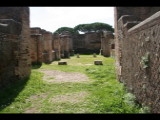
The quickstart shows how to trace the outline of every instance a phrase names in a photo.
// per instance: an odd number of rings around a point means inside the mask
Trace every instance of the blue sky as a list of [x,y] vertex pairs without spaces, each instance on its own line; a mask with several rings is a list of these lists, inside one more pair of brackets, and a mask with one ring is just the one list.
[[83,24],[98,22],[106,23],[114,27],[114,7],[30,7],[30,27],[39,27],[48,31],[53,32],[59,28],[62,27],[70,27],[72,28],[76,26],[76,25]]

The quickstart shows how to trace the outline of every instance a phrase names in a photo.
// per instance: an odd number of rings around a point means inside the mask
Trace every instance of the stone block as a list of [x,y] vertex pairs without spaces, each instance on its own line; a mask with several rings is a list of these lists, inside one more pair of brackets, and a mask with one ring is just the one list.
[[77,58],[80,58],[79,54],[77,54]]
[[103,65],[102,61],[100,60],[95,60],[94,63],[96,65]]
[[93,57],[97,57],[95,52],[94,54],[93,52]]
[[59,61],[58,64],[59,65],[67,65],[67,62],[63,61]]

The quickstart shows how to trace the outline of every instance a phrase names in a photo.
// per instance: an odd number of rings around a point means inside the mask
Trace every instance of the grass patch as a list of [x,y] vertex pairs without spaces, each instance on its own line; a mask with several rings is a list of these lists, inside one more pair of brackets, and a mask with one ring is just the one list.
[[2,91],[0,93],[0,111],[3,113],[22,113],[24,108],[29,106],[32,103],[26,102],[27,97],[37,94],[42,92],[43,83],[42,78],[42,74],[34,70],[33,69],[30,77],[29,80],[25,81],[20,81],[16,84],[14,84],[8,87]]
[[[116,79],[114,62],[116,61],[112,58],[107,58],[97,54],[97,57],[93,57],[93,55],[80,55],[80,59],[73,55],[70,59],[61,59],[61,61],[67,61],[68,65],[58,65],[58,61],[55,61],[50,64],[45,64],[43,63],[41,67],[36,69],[33,68],[29,80],[22,84],[17,84],[12,86],[5,90],[0,92],[0,113],[43,113],[145,113],[147,109],[140,108],[135,102],[135,97],[130,93],[128,93],[122,83],[119,83]],[[89,82],[77,83],[72,82],[52,83],[48,83],[42,79],[45,74],[43,74],[38,70],[57,70],[67,72],[77,72],[85,74],[89,77]],[[102,60],[103,65],[94,65],[94,60]],[[50,80],[55,79],[54,76],[47,78]],[[77,102],[72,102],[72,99],[79,101]],[[84,98],[82,93],[87,93]],[[83,97],[79,97],[74,93],[76,93],[80,96],[82,95]],[[11,95],[16,94],[13,96]]]

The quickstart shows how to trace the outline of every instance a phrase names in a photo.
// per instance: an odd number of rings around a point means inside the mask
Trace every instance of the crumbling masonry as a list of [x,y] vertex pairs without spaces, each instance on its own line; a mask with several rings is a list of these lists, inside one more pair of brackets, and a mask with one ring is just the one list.
[[117,76],[118,80],[124,83],[129,91],[133,93],[136,97],[138,102],[142,104],[150,107],[152,113],[160,113],[160,57],[160,11],[160,7],[116,7],[114,8],[115,18],[115,38],[116,36],[115,42],[116,64]]
[[115,44],[114,41],[114,36],[112,32],[108,31],[103,31],[101,37],[101,54],[106,57],[114,56],[114,49],[113,45]]
[[30,20],[29,19],[29,8],[27,7],[0,7],[0,87],[3,87],[7,85],[12,82],[14,82],[17,80],[23,79],[29,77],[31,70],[31,65],[29,49],[30,32],[29,29]]
[[41,33],[41,29],[38,27],[34,28],[30,28],[30,44],[31,48],[30,46],[31,50],[30,48],[31,57],[31,61],[32,65],[41,65],[43,61],[43,57],[42,55],[44,42],[43,41],[43,37]]
[[101,34],[100,32],[96,33],[98,32],[90,32],[88,33],[76,35],[73,36],[73,48],[75,51],[75,53],[86,54],[91,54],[95,53],[99,54],[101,47]]

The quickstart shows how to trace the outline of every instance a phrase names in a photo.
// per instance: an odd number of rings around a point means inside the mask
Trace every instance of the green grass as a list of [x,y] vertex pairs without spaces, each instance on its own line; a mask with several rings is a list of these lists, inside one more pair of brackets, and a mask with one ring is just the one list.
[[[128,93],[122,83],[119,83],[116,79],[114,62],[115,62],[114,58],[107,58],[99,55],[95,58],[91,55],[80,55],[80,59],[73,55],[70,59],[61,59],[61,61],[67,61],[67,65],[58,65],[58,61],[55,61],[50,64],[42,64],[41,68],[34,69],[34,66],[30,77],[27,81],[20,82],[7,88],[0,92],[0,113],[23,113],[28,110],[31,112],[44,113],[141,113],[150,112],[143,109],[145,108],[140,108],[135,102],[135,97],[130,93]],[[43,81],[43,73],[40,73],[39,70],[58,70],[68,72],[78,72],[86,74],[91,82],[79,83],[48,83],[45,81]],[[69,101],[57,102],[52,102],[53,98],[60,95],[65,95],[72,94],[86,91],[87,95],[84,100],[76,103],[70,103]],[[94,65],[94,60],[102,60],[104,65]],[[70,101],[75,98],[71,96]],[[53,80],[54,78],[48,78]]]

